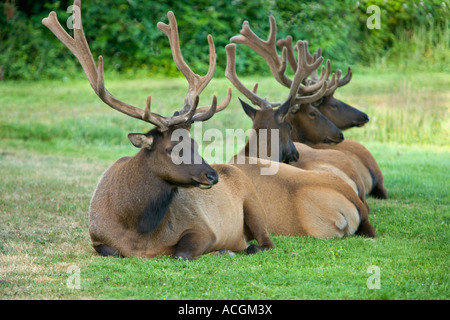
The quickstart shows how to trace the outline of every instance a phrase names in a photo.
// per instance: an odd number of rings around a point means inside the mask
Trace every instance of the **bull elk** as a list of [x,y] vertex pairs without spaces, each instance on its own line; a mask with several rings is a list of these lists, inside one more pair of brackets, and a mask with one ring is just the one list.
[[[252,103],[260,108],[258,111],[247,104],[242,102],[242,106],[247,115],[251,118],[254,124],[253,128],[256,135],[256,139],[259,139],[258,134],[261,128],[270,130],[275,129],[279,131],[280,145],[283,149],[280,155],[280,161],[287,163],[298,160],[298,153],[289,138],[291,126],[284,121],[292,109],[292,106],[302,104],[309,105],[309,103],[318,99],[326,92],[328,84],[323,77],[319,83],[304,90],[305,96],[299,97],[295,97],[294,102],[289,100],[280,107],[275,110],[276,106],[280,106],[280,102],[270,102],[262,98],[257,95],[257,85],[251,90],[245,87],[237,77],[235,68],[236,44],[230,44],[226,46],[227,60],[226,76],[240,92],[244,94]],[[287,77],[285,73],[286,69],[286,53],[284,50],[281,62],[276,50],[275,44],[276,36],[276,30],[275,19],[271,16],[270,20],[271,24],[271,30],[268,41],[263,41],[252,32],[249,27],[247,20],[243,25],[242,33],[246,35],[232,37],[230,41],[236,43],[242,43],[247,45],[255,51],[267,61],[273,75],[279,82],[291,84],[292,80]],[[321,131],[321,139],[314,141],[326,142],[331,141],[342,141],[343,135],[341,131],[334,126],[324,116],[318,116],[316,125],[322,125],[326,130]],[[323,59],[321,56],[317,60],[305,66],[301,73],[297,74],[296,79],[302,79],[319,66]],[[244,150],[247,155],[249,151],[248,142]],[[299,46],[305,47],[305,43],[299,41]],[[315,92],[314,94],[306,97],[306,93]],[[272,135],[268,134],[269,141]],[[302,112],[308,112],[308,110],[302,110]],[[271,141],[267,142],[270,147]]]
[[[344,152],[354,163],[364,183],[365,193],[377,198],[386,199],[388,195],[383,183],[384,178],[376,160],[370,152],[361,144],[355,141],[347,139],[340,143],[335,145],[331,145],[317,140],[308,138],[317,134],[321,127],[312,128],[307,126],[299,125],[300,119],[304,119],[301,114],[290,114],[286,121],[291,123],[298,134],[293,134],[292,137],[294,141],[305,143],[316,149],[329,149]],[[347,74],[339,83],[335,90],[330,91],[321,98],[313,103],[327,118],[342,130],[357,126],[360,127],[369,121],[369,117],[364,113],[334,98],[333,95],[336,89],[349,83],[352,77],[352,72],[349,66]],[[281,39],[277,42],[280,47],[286,50],[287,58],[292,70],[295,72],[297,65],[292,44],[292,37],[289,36],[285,39]],[[320,47],[314,55],[308,54],[306,58],[307,61],[313,61],[316,55],[322,54]],[[318,83],[319,79],[316,71],[310,74],[312,83]]]
[[[152,112],[150,108],[150,95],[147,99],[145,110],[130,105],[117,99],[108,92],[104,85],[103,60],[100,56],[96,67],[81,25],[74,31],[74,39],[62,28],[57,19],[54,11],[42,21],[78,59],[96,95],[109,106],[125,114],[152,124],[156,127],[145,134],[129,133],[130,142],[141,150],[135,156],[121,158],[105,171],[98,184],[90,204],[89,230],[94,249],[102,255],[136,256],[149,258],[163,254],[172,255],[176,258],[193,259],[206,252],[224,249],[238,251],[246,249],[250,253],[273,247],[264,222],[265,213],[251,182],[236,168],[228,164],[210,165],[198,154],[197,147],[187,130],[194,121],[205,121],[227,106],[231,98],[231,88],[224,103],[218,105],[214,96],[211,106],[197,108],[200,94],[210,81],[215,70],[216,56],[212,36],[208,35],[210,62],[208,73],[202,77],[194,73],[184,61],[180,50],[177,23],[173,13],[168,11],[169,24],[158,22],[157,27],[169,37],[174,62],[188,81],[189,88],[184,100],[184,107],[169,118]],[[188,150],[193,162],[176,165],[172,158],[177,156],[172,150],[181,146],[184,153]],[[256,239],[260,245],[247,247],[250,239]],[[176,131],[182,139],[174,142],[172,135]],[[80,7],[80,1],[76,0],[74,6]]]
[[[254,104],[260,107],[260,111],[241,101],[244,110],[253,121],[256,136],[250,136],[249,141],[240,154],[246,156],[248,161],[240,163],[236,156],[229,161],[242,170],[252,181],[264,206],[271,209],[267,214],[267,225],[270,232],[281,235],[308,235],[325,238],[359,234],[371,237],[377,236],[368,219],[369,210],[367,204],[360,199],[352,187],[337,175],[327,170],[306,170],[283,163],[278,164],[278,171],[273,176],[261,175],[262,168],[272,167],[271,161],[266,159],[262,160],[260,152],[252,153],[249,146],[252,145],[252,139],[258,139],[257,133],[259,128],[279,130],[280,144],[278,160],[290,163],[302,158],[303,153],[298,153],[290,138],[290,125],[285,122],[285,118],[294,106],[313,101],[335,86],[339,78],[334,75],[331,81],[327,81],[327,77],[323,76],[320,84],[305,87],[300,84],[307,75],[322,62],[322,56],[310,63],[305,62],[306,43],[298,41],[299,61],[303,61],[302,68],[298,68],[292,80],[285,75],[286,57],[284,52],[281,61],[276,51],[275,44],[276,30],[275,19],[271,17],[271,29],[268,41],[263,41],[251,31],[246,20],[241,31],[241,36],[231,38],[231,42],[243,43],[253,49],[267,61],[274,76],[291,85],[289,97],[280,107],[278,103],[271,103],[256,94],[256,86],[252,91],[244,86],[237,76],[235,66],[235,44],[226,45],[227,59],[226,76],[238,90]],[[300,90],[311,95],[300,96],[296,95]],[[351,161],[339,153],[351,165]],[[325,73],[329,74],[329,63]],[[316,153],[322,152],[312,149]],[[259,142],[255,145],[260,146]]]
[[[327,60],[326,69],[322,69],[321,77],[312,85],[301,86],[305,78],[312,73],[317,73],[317,68],[324,59],[319,55],[315,55],[311,60],[306,42],[300,41],[296,44],[298,55],[299,66],[296,71],[292,80],[285,75],[286,60],[286,49],[284,49],[282,59],[278,56],[275,44],[276,34],[276,23],[274,18],[270,16],[270,32],[268,41],[263,41],[249,28],[248,21],[244,23],[240,36],[233,37],[230,41],[247,45],[265,59],[273,75],[277,80],[290,88],[289,97],[295,96],[295,99],[289,98],[282,106],[275,110],[277,103],[271,103],[257,96],[257,86],[251,91],[244,86],[237,77],[235,66],[235,45],[231,44],[226,47],[227,55],[227,64],[226,75],[235,87],[251,101],[261,109],[257,110],[241,100],[242,106],[245,112],[252,120],[255,137],[251,137],[240,154],[251,155],[260,158],[266,156],[258,151],[262,145],[258,135],[259,129],[275,130],[279,131],[279,161],[288,163],[301,169],[327,171],[337,174],[352,187],[365,204],[365,195],[364,184],[353,163],[344,153],[332,150],[319,150],[313,149],[304,144],[298,143],[293,144],[291,137],[291,125],[284,120],[300,109],[307,109],[308,104],[320,99],[325,94],[335,90],[340,80],[340,73],[332,75],[332,80],[328,81],[332,64]],[[343,134],[332,123],[317,111],[317,124],[309,118],[304,122],[310,126],[304,131],[312,131],[311,124],[319,126],[320,130],[316,128],[317,137],[322,134],[322,139],[329,143],[330,132],[337,132]],[[250,153],[250,146],[255,145],[251,139],[257,140],[255,153]],[[271,149],[270,135],[268,135],[267,144],[267,149]],[[297,128],[303,128],[300,124],[296,122]],[[313,112],[313,107],[307,112]],[[297,116],[297,119],[302,119],[302,116]],[[271,161],[277,158],[272,156]],[[232,161],[237,161],[236,156]]]
[[[319,99],[311,104],[322,112],[321,113],[341,130],[346,130],[353,127],[362,127],[370,120],[367,114],[335,98],[334,94],[337,88],[344,86],[350,82],[352,77],[352,71],[350,67],[348,67],[348,71],[345,77],[339,80],[338,85],[334,90],[330,90]],[[277,45],[282,49],[286,48],[287,52],[287,59],[290,66],[294,73],[297,68],[297,62],[293,51],[292,36],[288,36],[284,39],[277,40]],[[306,57],[307,61],[312,61],[317,56],[323,55],[320,46],[317,51],[312,55],[308,52]],[[317,69],[310,74],[310,80],[313,84],[319,81]]]

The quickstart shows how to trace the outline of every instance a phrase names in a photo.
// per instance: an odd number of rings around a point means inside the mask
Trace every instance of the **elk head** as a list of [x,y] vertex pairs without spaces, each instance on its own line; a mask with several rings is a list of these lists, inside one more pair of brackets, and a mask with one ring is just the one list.
[[287,117],[287,122],[289,122],[293,128],[291,135],[292,140],[296,142],[307,143],[320,143],[335,144],[343,141],[344,137],[342,131],[335,125],[316,108],[309,104],[303,104],[296,110],[292,110]]
[[352,75],[351,67],[348,67],[348,71],[346,76],[340,80],[337,88],[317,101],[312,104],[321,111],[323,115],[329,119],[333,123],[341,130],[345,130],[354,127],[361,127],[370,121],[367,114],[349,105],[342,101],[335,98],[334,95],[336,89],[343,86],[350,82]]
[[[259,158],[271,154],[270,159],[286,163],[292,162],[298,160],[299,155],[290,137],[291,133],[291,126],[285,122],[285,118],[289,111],[291,99],[290,98],[278,109],[279,103],[271,103],[263,99],[256,95],[257,85],[251,91],[243,85],[237,76],[235,68],[235,62],[236,44],[230,44],[226,46],[227,58],[226,76],[240,92],[244,94],[255,105],[259,107],[259,109],[254,108],[240,99],[242,107],[247,116],[249,116],[253,123],[252,129],[256,136],[251,138],[256,139],[256,156],[252,153],[247,142],[246,149],[246,156],[255,156]],[[267,151],[266,155],[260,155],[260,148],[263,144]],[[279,141],[272,141],[272,137],[277,137]],[[277,146],[276,150],[272,150],[272,146]],[[278,155],[272,153],[278,151]]]
[[[290,113],[294,110],[298,110],[300,105],[306,105],[319,99],[335,83],[335,74],[331,82],[325,82],[326,78],[322,77],[320,81],[310,86],[300,88],[302,81],[314,70],[319,67],[324,58],[318,56],[312,61],[306,62],[306,58],[307,42],[298,41],[299,60],[302,66],[298,68],[292,80],[286,76],[286,56],[287,52],[284,48],[281,60],[276,49],[276,23],[274,17],[270,16],[270,33],[267,41],[262,40],[251,30],[247,21],[244,22],[239,36],[232,37],[230,41],[234,43],[245,44],[265,59],[275,79],[280,83],[290,89],[289,98],[277,109],[280,103],[272,103],[256,95],[257,85],[251,91],[242,84],[238,78],[236,73],[235,66],[236,44],[230,44],[226,46],[227,60],[226,76],[240,92],[246,96],[253,104],[258,106],[260,110],[254,109],[247,104],[241,102],[245,112],[249,115],[253,122],[253,128],[258,136],[259,129],[276,130],[279,132],[279,158],[281,162],[290,162],[298,160],[298,152],[293,143],[291,138],[292,132],[292,127],[289,121]],[[329,75],[329,63],[327,72]],[[323,141],[328,137],[324,136]]]
[[[159,22],[157,27],[166,34],[170,42],[173,58],[176,65],[186,78],[189,86],[184,101],[184,107],[170,117],[165,117],[151,111],[151,96],[147,97],[145,109],[138,108],[117,99],[104,87],[103,56],[98,57],[98,66],[96,66],[85,36],[81,20],[81,10],[74,10],[74,14],[79,23],[75,25],[73,38],[62,28],[57,19],[55,12],[51,12],[48,17],[43,19],[42,23],[52,31],[55,35],[78,59],[94,92],[103,102],[112,108],[134,118],[148,122],[156,127],[145,134],[137,133],[132,133],[128,136],[133,145],[141,149],[136,157],[139,170],[173,186],[195,186],[203,188],[208,188],[218,182],[217,172],[208,165],[198,152],[197,145],[191,138],[188,131],[192,123],[198,121],[206,121],[216,113],[222,110],[228,105],[231,98],[231,88],[228,89],[228,93],[224,102],[217,106],[217,99],[214,95],[211,106],[197,108],[200,94],[212,78],[216,64],[216,55],[212,36],[208,34],[208,39],[210,54],[210,62],[209,69],[206,75],[202,77],[194,73],[184,61],[180,49],[177,22],[173,13],[168,11],[169,24]],[[74,7],[80,8],[81,0],[75,0]]]
[[[315,108],[319,109],[322,114],[326,117],[342,131],[355,126],[361,127],[369,121],[369,117],[363,112],[337,99],[333,96],[337,88],[341,87],[349,83],[352,77],[352,72],[350,67],[348,67],[348,71],[345,77],[338,80],[337,86],[334,87],[333,90],[327,90],[323,97],[312,103]],[[291,36],[288,36],[284,39],[279,39],[277,43],[282,49],[286,48],[289,63],[293,71],[295,71],[297,67],[297,63],[294,56]],[[321,55],[321,48],[320,47],[314,55],[312,55],[308,52],[306,57],[308,62],[313,61],[316,57]],[[310,81],[313,83],[317,83],[319,79],[316,69],[310,75]]]
[[[278,159],[275,159],[279,162],[287,163],[297,161],[299,156],[298,152],[290,137],[292,128],[290,124],[284,121],[284,119],[290,108],[290,99],[277,109],[267,108],[255,109],[245,102],[239,99],[243,108],[245,113],[253,120],[253,129],[256,134],[257,153],[256,157],[261,157],[259,146],[267,145],[267,155],[271,154],[271,159],[275,156],[271,153],[277,151],[272,149],[272,137],[278,137],[278,139],[275,143],[278,147]],[[250,154],[249,146],[247,146],[247,154]],[[262,134],[261,135],[262,130],[267,130]]]

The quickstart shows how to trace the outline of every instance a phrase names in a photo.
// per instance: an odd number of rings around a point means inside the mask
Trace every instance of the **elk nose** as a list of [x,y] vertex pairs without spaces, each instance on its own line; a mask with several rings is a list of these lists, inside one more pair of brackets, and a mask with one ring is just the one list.
[[340,142],[342,142],[344,140],[344,136],[342,132],[340,134]]
[[370,121],[368,120],[370,120],[368,115],[364,113],[363,116],[363,121],[367,122],[366,123]]
[[213,185],[217,183],[219,179],[217,172],[214,170],[212,171],[208,171],[205,175],[208,181],[211,185]]

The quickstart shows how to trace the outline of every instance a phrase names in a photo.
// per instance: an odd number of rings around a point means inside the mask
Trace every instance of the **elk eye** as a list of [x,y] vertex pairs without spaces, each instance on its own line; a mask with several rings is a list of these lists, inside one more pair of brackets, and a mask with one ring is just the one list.
[[331,104],[331,108],[335,110],[337,109],[337,105],[335,104]]
[[309,115],[311,118],[315,118],[316,115],[315,112],[310,112]]
[[166,148],[166,152],[169,153],[171,153],[173,149],[172,147],[168,147],[170,148]]

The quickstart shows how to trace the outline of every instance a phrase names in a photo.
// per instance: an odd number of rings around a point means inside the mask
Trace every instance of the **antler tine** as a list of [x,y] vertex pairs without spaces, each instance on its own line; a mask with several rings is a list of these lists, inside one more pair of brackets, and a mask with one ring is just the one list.
[[[317,59],[317,58],[322,56],[322,49],[319,47],[316,52],[312,55],[311,54],[307,44],[306,53],[306,58],[308,63],[311,63]],[[317,69],[316,69],[311,72],[310,76],[313,82],[314,81],[319,81],[318,75],[317,73]],[[328,74],[326,78],[328,77],[329,73]],[[321,78],[322,80],[322,77]]]
[[150,113],[149,105],[147,112],[141,109],[128,104],[117,99],[106,90],[104,83],[103,60],[102,56],[99,56],[97,69],[83,30],[81,15],[81,0],[74,0],[74,8],[79,8],[79,10],[74,10],[74,15],[77,20],[75,25],[73,38],[63,29],[57,18],[56,12],[52,11],[47,18],[42,19],[42,23],[75,55],[83,69],[90,84],[97,96],[105,103],[114,109],[134,118],[149,122],[156,126],[162,131],[167,129],[165,119],[159,115]]
[[292,42],[293,40],[292,36],[288,36],[284,39],[280,39],[277,43],[279,47],[283,49],[286,48],[287,52],[287,60],[291,68],[294,73],[297,71],[297,62],[294,54]]
[[205,121],[211,118],[217,112],[217,98],[214,94],[211,107],[208,108],[208,110],[202,113],[196,112],[192,118],[190,120],[191,123],[195,122],[204,121]]
[[[314,71],[316,75],[315,79],[312,80],[311,84],[309,84],[305,86],[299,86],[298,93],[299,94],[305,94],[313,92],[321,88],[323,82],[327,80],[330,74],[331,70],[331,63],[329,59],[327,59],[326,65],[326,69],[323,65],[321,68],[320,78],[317,78],[317,70],[314,70]],[[306,77],[303,79],[306,80]]]
[[[296,73],[298,65],[294,53],[294,48],[292,44],[292,36],[288,36],[284,39],[280,39],[277,43],[280,47],[287,50],[287,59],[289,63],[292,70]],[[324,73],[324,67],[321,68],[321,75],[319,79],[317,72],[317,68],[311,70],[311,72],[306,76],[302,82],[305,83],[306,77],[311,76],[313,83],[321,82],[324,78],[328,78],[331,69],[327,60],[327,68],[325,69],[326,73]],[[322,52],[320,47],[312,56],[308,48],[308,44],[305,40],[306,49],[305,50],[306,64],[314,64],[322,56]],[[320,83],[315,87],[308,87],[307,91],[302,91],[305,93],[319,89],[322,85]],[[298,51],[296,44],[295,51]]]
[[165,122],[165,118],[157,114],[151,113],[150,108],[151,99],[149,95],[146,102],[146,109],[144,110],[134,107],[128,104],[117,99],[109,93],[106,89],[104,85],[104,80],[103,57],[99,55],[98,64],[98,70],[97,77],[96,90],[93,86],[95,92],[100,98],[102,101],[114,109],[133,117],[150,123],[158,127],[162,131],[167,130],[167,123]]
[[227,64],[226,68],[225,75],[239,91],[243,94],[254,104],[262,108],[271,108],[275,107],[279,105],[279,103],[271,103],[266,100],[258,96],[253,92],[243,85],[239,79],[236,73],[235,63],[236,63],[236,44],[229,44],[225,47],[227,58]]
[[346,76],[342,79],[339,80],[339,83],[338,87],[339,87],[343,86],[347,84],[351,81],[352,77],[352,72],[351,67],[348,67],[348,70]]
[[[76,57],[79,61],[93,89],[96,90],[97,77],[97,73],[94,60],[87,44],[84,34],[81,18],[81,13],[78,11],[73,11],[75,18],[79,20],[74,26],[74,38],[71,37],[61,26],[57,18],[57,14],[53,11],[48,16],[41,21]],[[75,0],[74,5],[80,8],[81,4],[79,0]]]
[[332,78],[329,82],[327,79],[327,89],[324,95],[325,96],[327,96],[331,94],[336,90],[339,85],[340,78],[342,73],[341,70],[337,69],[336,74],[334,73],[332,74]]
[[282,60],[281,62],[276,49],[276,35],[277,31],[275,18],[271,15],[269,19],[270,21],[270,30],[267,42],[260,38],[250,29],[248,21],[244,21],[240,33],[241,35],[232,37],[229,42],[243,44],[248,46],[265,59],[273,75],[277,81],[285,86],[290,87],[291,81],[285,74],[286,70],[286,53],[283,53]]
[[[307,42],[302,41],[298,41],[296,45],[298,56],[298,65],[290,91],[291,101],[291,108],[295,108],[295,106],[313,102],[321,98],[325,94],[329,84],[325,81],[328,77],[330,68],[330,63],[328,59],[327,63],[327,73],[322,69],[321,77],[317,83],[307,87],[301,87],[301,84],[308,75],[309,71],[321,60],[318,57],[312,64],[308,64],[307,59],[312,60],[308,56]],[[303,94],[306,92],[310,93],[316,91],[313,95],[305,96],[299,95],[299,92]],[[331,83],[336,84],[334,73]],[[314,90],[308,89],[314,86]]]
[[[229,104],[231,100],[232,95],[232,91],[231,87],[228,87],[227,92],[227,94],[223,102],[217,105],[215,112],[216,113],[220,112],[226,108]],[[195,116],[197,116],[197,114],[202,114],[209,111],[212,107],[213,106],[205,106],[201,107],[197,107],[196,111]]]
[[295,98],[291,104],[293,106],[304,104],[311,103],[318,100],[323,96],[324,96],[327,89],[327,85],[326,82],[322,82],[322,85],[319,90],[315,93],[309,96],[299,96],[295,97]]
[[339,79],[341,75],[341,71],[337,69],[337,72],[332,74],[332,80],[320,81],[320,87],[318,91],[311,95],[307,96],[298,96],[294,98],[292,104],[294,107],[303,104],[311,103],[316,101],[320,99],[321,97],[326,96],[334,92],[337,87],[338,87]]
[[169,39],[172,51],[173,59],[178,69],[180,70],[187,80],[189,85],[188,91],[185,98],[185,105],[180,115],[181,116],[190,113],[190,109],[193,108],[195,100],[211,80],[215,71],[216,61],[216,57],[215,48],[212,36],[208,35],[208,40],[210,55],[209,69],[206,75],[202,77],[194,73],[186,63],[183,58],[180,47],[177,23],[174,13],[170,10],[167,15],[170,23],[168,25],[162,22],[157,23],[157,27],[166,34]]
[[[310,73],[319,67],[323,60],[323,57],[319,57],[315,60],[310,63],[307,60],[307,54],[308,50],[307,42],[298,40],[296,44],[296,48],[298,53],[298,64],[293,83],[295,82],[297,84],[290,87],[291,91],[291,97],[295,97],[300,88],[300,86],[304,79],[310,75]],[[321,80],[324,81],[324,78]]]

